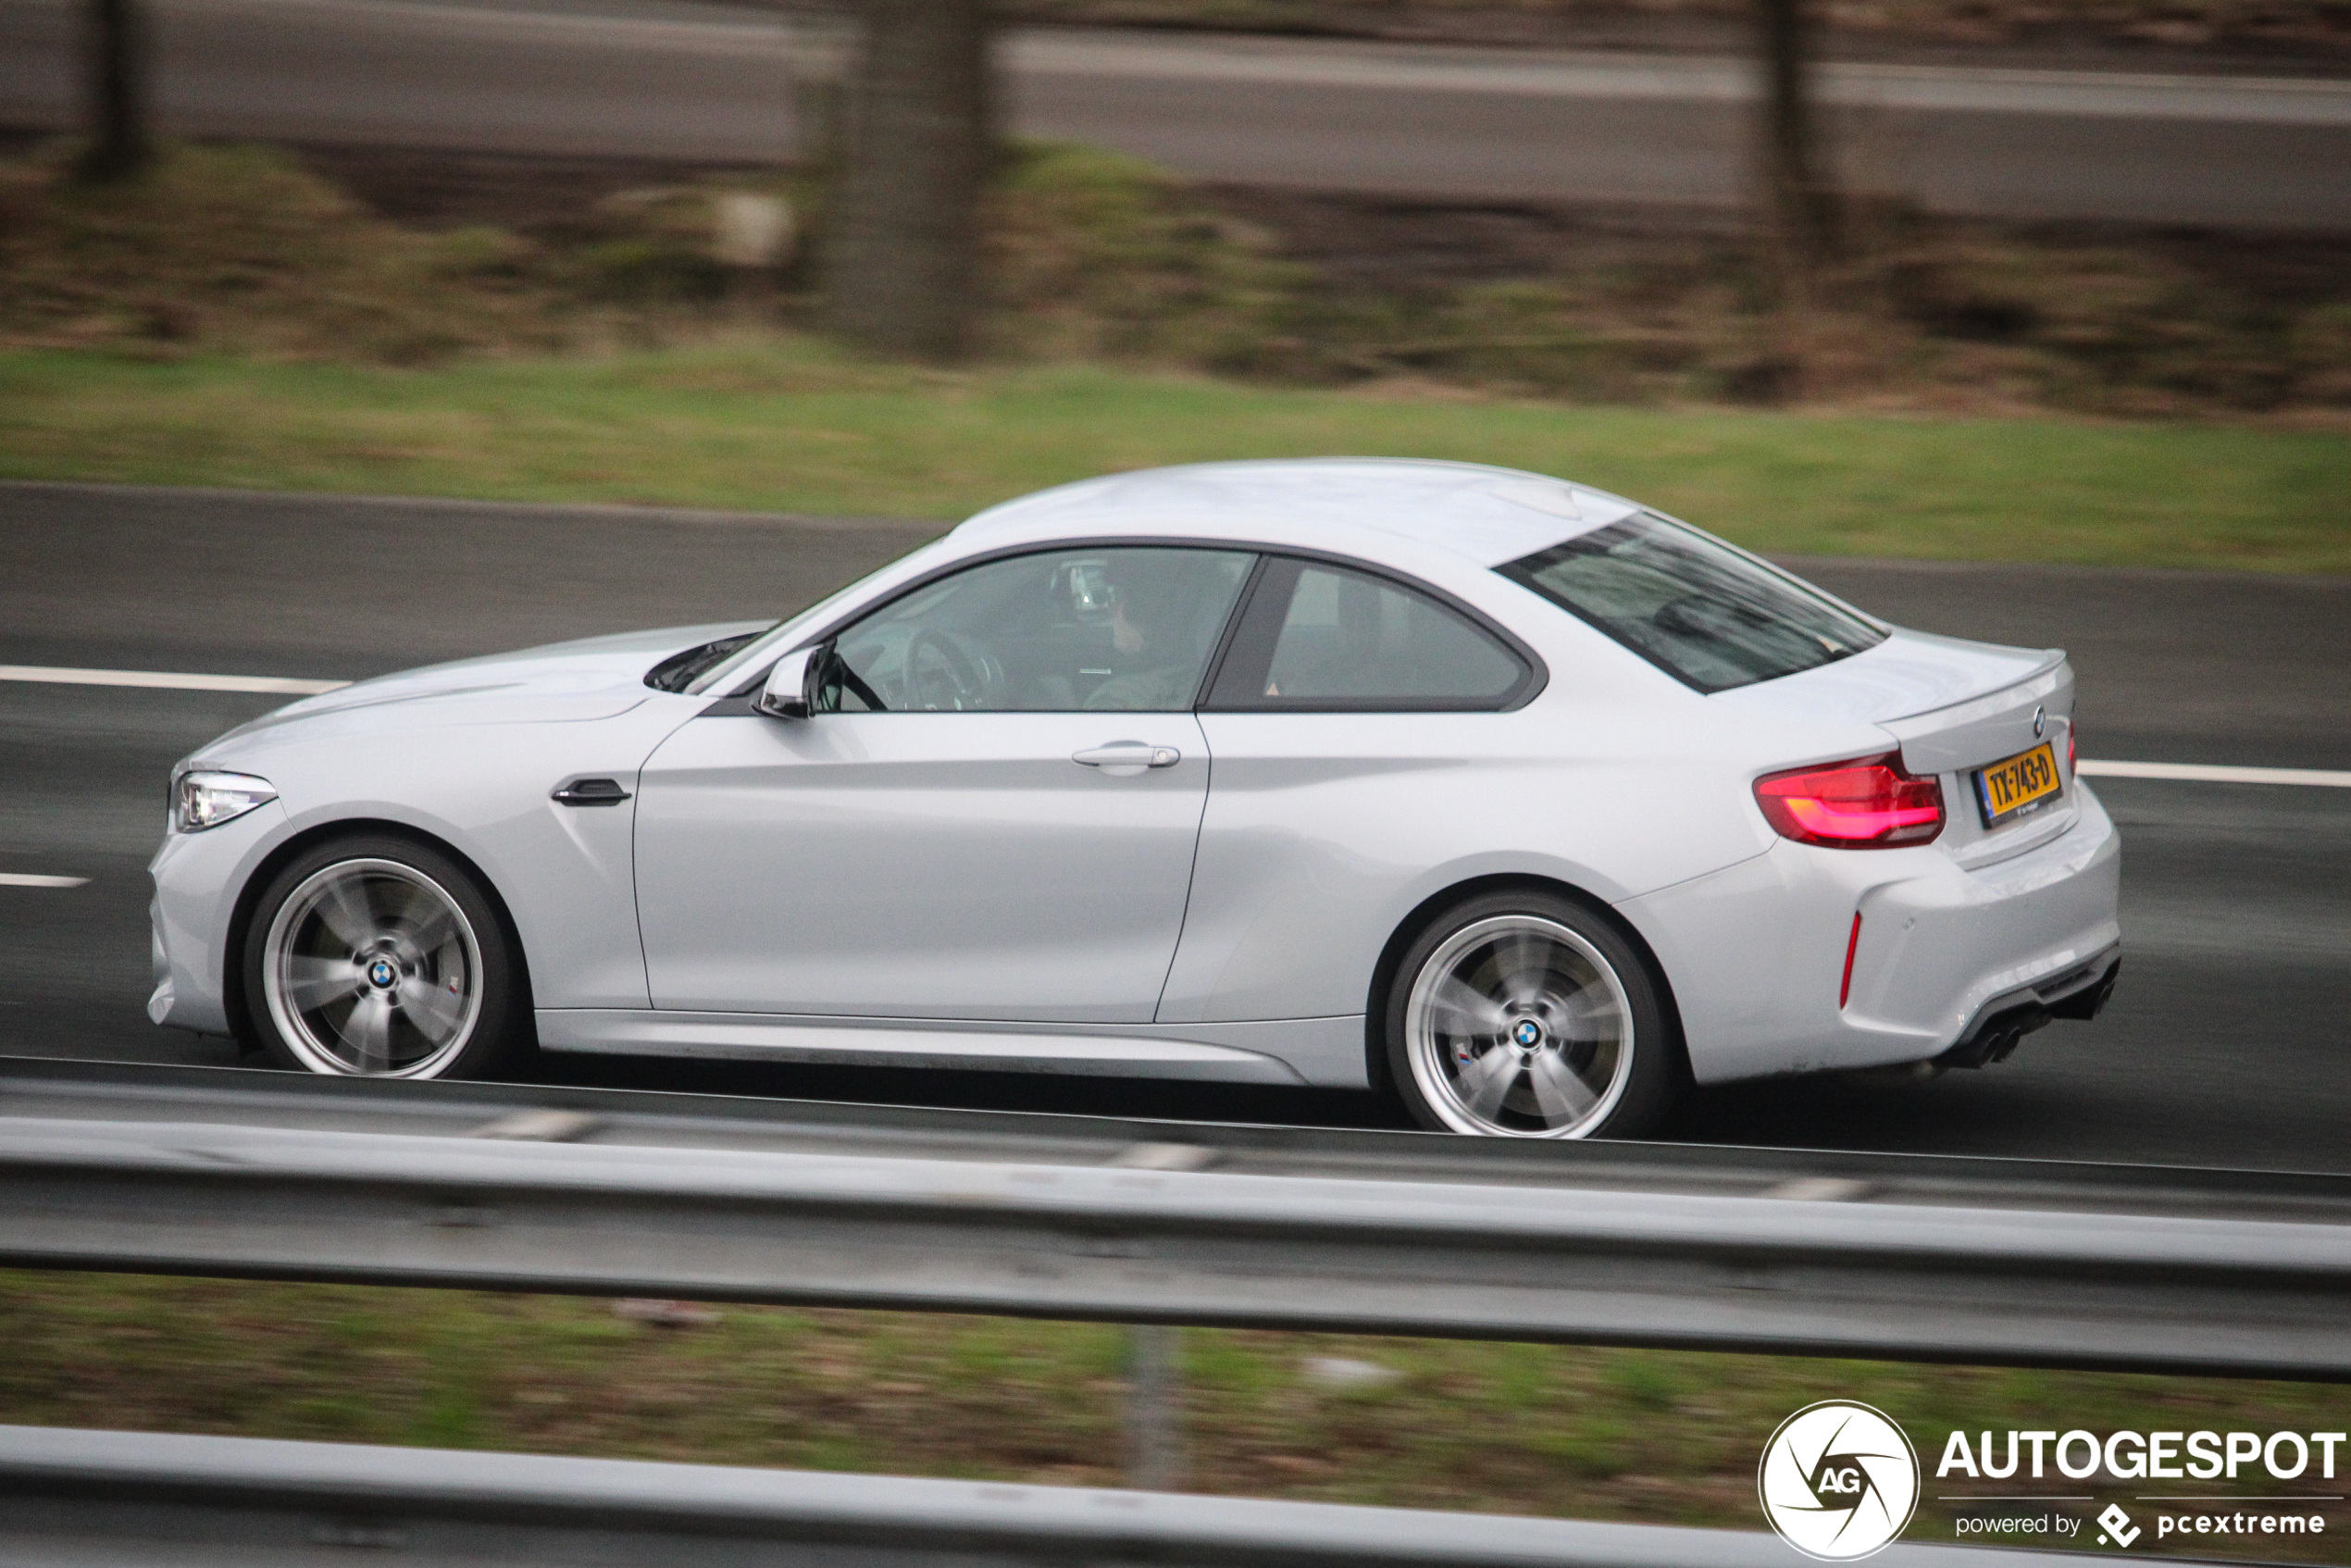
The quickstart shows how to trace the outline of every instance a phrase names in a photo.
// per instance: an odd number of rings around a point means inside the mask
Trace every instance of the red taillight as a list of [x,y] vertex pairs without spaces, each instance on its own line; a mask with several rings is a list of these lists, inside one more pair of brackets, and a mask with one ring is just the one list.
[[2077,773],[2077,753],[2076,726],[2070,718],[2067,724],[2067,740],[2068,753],[2067,775],[2070,779]]
[[1776,832],[1801,842],[1832,847],[1865,849],[1923,843],[1937,837],[1945,821],[1940,782],[1934,777],[1917,778],[1903,770],[1898,753],[1768,775],[1753,785],[1758,803]]

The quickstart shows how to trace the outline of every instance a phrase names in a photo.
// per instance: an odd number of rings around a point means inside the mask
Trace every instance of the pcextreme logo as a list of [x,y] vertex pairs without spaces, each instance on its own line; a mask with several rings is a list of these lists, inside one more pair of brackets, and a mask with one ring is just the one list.
[[1921,1469],[1916,1451],[1898,1424],[1872,1406],[1831,1400],[1803,1408],[1782,1423],[1766,1444],[1758,1476],[1760,1500],[1772,1527],[1798,1552],[1820,1561],[1847,1562],[1872,1556],[1899,1536],[1914,1513],[1921,1488]]

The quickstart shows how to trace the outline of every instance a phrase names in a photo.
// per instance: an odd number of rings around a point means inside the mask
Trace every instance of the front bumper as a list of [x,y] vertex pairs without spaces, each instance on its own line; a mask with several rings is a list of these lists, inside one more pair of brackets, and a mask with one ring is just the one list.
[[215,1034],[234,1033],[226,1007],[227,966],[236,960],[230,950],[231,920],[237,896],[270,849],[289,829],[283,803],[274,801],[228,823],[195,833],[169,832],[148,866],[155,889],[150,905],[155,987],[148,1003],[148,1015],[155,1024]]

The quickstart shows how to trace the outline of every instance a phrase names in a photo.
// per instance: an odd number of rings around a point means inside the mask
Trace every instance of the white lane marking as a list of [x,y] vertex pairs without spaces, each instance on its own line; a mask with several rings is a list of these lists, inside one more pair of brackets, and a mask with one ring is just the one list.
[[45,683],[215,691],[312,695],[335,691],[351,684],[347,681],[169,672],[0,665],[0,680]]
[[[1435,91],[1486,95],[1736,103],[1757,96],[1756,76],[1748,61],[1736,57],[1522,51],[1504,56],[1479,47],[1156,34],[1120,35],[1101,30],[1025,29],[1009,33],[1001,56],[1015,75],[1123,78],[1388,91]],[[2335,125],[2351,124],[2351,89],[2336,80],[1840,63],[1822,67],[1820,91],[1823,102],[1894,108],[2171,120]]]
[[0,887],[16,887],[51,889],[67,889],[84,885],[89,881],[88,877],[19,873],[0,873]]
[[2351,771],[2158,763],[2084,760],[2079,763],[2075,771],[2083,777],[2134,778],[2184,781],[2351,788]]
[[845,28],[826,26],[810,19],[748,16],[741,21],[685,21],[636,17],[579,15],[536,8],[504,9],[472,6],[405,3],[402,0],[165,0],[165,13],[281,26],[292,22],[331,27],[346,36],[360,30],[411,34],[429,40],[472,39],[643,51],[650,49],[718,56],[764,56],[845,70],[850,40]]
[[[1745,58],[1534,50],[1501,52],[1489,47],[1246,36],[1118,34],[1109,30],[1043,27],[1005,29],[998,53],[1015,77],[1097,77],[1598,99],[1744,102],[1756,96],[1755,73]],[[1844,62],[1822,66],[1820,95],[1832,104],[1928,110],[2268,124],[2351,125],[2351,92],[2337,79],[1961,67]],[[439,40],[505,41],[533,45],[782,59],[821,76],[845,72],[852,41],[848,28],[816,17],[748,13],[740,20],[690,20],[395,0],[165,0],[165,13],[282,26],[305,23],[349,36],[359,30]]]

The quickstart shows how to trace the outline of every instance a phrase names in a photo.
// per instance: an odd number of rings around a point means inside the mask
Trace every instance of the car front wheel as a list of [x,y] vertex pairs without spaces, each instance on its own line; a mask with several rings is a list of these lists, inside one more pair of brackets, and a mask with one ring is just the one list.
[[259,900],[244,948],[244,992],[257,1037],[269,1056],[281,1066],[325,1075],[433,1078],[481,1076],[506,1064],[521,1039],[516,966],[494,911],[474,877],[453,859],[422,844],[393,837],[356,836],[317,845],[278,871]]
[[1679,1085],[1679,1055],[1656,984],[1640,954],[1611,924],[1571,900],[1527,890],[1467,900],[1431,923],[1405,952],[1389,992],[1384,1020],[1390,1077],[1410,1114],[1425,1128],[1477,1135],[1553,1139],[1638,1137],[1662,1117]]

